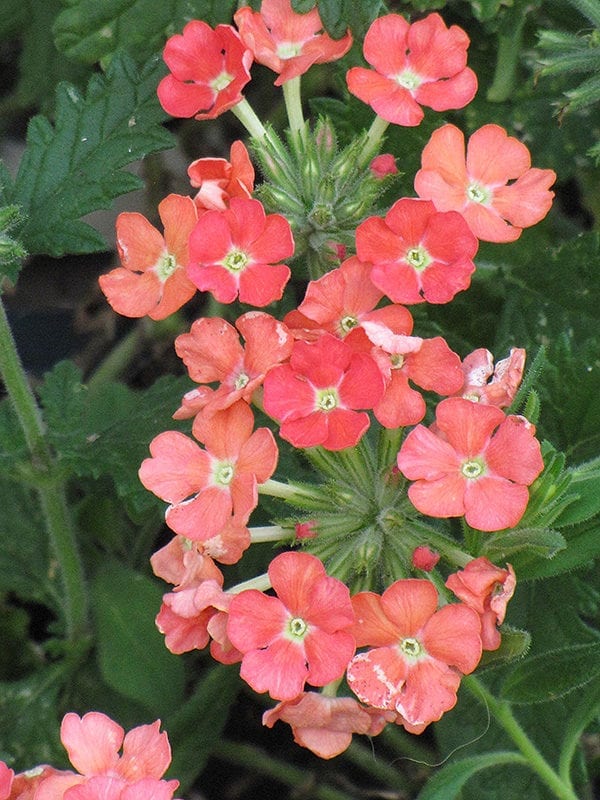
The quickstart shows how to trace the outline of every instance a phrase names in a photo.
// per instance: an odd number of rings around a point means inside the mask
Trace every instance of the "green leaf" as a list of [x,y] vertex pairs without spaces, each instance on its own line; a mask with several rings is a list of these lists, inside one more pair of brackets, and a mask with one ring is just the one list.
[[104,0],[100,3],[95,0],[74,0],[57,18],[53,27],[56,46],[71,59],[92,64],[121,49],[126,50],[138,60],[144,60],[163,47],[167,36],[180,32],[186,23],[193,19],[202,19],[213,26],[218,23],[229,22],[237,5],[235,0],[136,0]]
[[33,118],[28,126],[27,146],[16,178],[13,201],[21,206],[28,219],[22,232],[23,244],[31,254],[46,253],[54,256],[97,251],[108,248],[101,235],[79,217],[98,209],[107,208],[116,197],[143,186],[143,181],[122,168],[146,155],[172,146],[172,136],[159,125],[165,116],[156,97],[156,86],[165,68],[154,58],[140,73],[127,56],[115,57],[104,76],[96,75],[90,80],[86,94],[82,96],[71,84],[61,84],[57,90],[56,120],[53,126],[42,114]]
[[156,498],[139,483],[137,474],[141,461],[148,456],[148,447],[153,436],[169,428],[179,427],[171,418],[183,394],[189,387],[189,379],[164,376],[148,389],[136,392],[119,383],[105,383],[92,393],[81,382],[81,373],[71,361],[58,363],[46,377],[39,391],[48,427],[48,437],[56,452],[59,464],[67,471],[83,477],[101,478],[106,475],[113,481],[118,494],[124,501],[130,514],[137,517],[156,505]]
[[[566,540],[558,531],[544,528],[519,528],[505,532],[501,532],[487,539],[482,549],[482,554],[488,557],[492,562],[501,562],[511,560],[520,577],[527,577],[526,565],[532,561],[537,562],[538,559],[544,559],[553,558],[558,551],[566,547]],[[521,574],[524,569],[525,575]]]
[[556,700],[581,687],[600,676],[600,642],[588,644],[573,645],[532,656],[524,660],[509,674],[502,688],[502,696],[511,703],[522,704],[538,703]]
[[584,567],[594,560],[600,557],[600,537],[598,533],[598,522],[592,519],[575,526],[562,529],[567,544],[566,548],[557,553],[552,559],[541,561],[527,565],[526,578],[531,579],[538,579],[556,576]]
[[417,800],[452,800],[459,795],[460,791],[470,778],[482,770],[506,764],[527,764],[526,760],[520,753],[499,751],[488,754],[474,756],[445,766],[431,777],[422,791],[418,795]]
[[320,17],[327,32],[334,38],[341,38],[346,32],[349,27],[356,39],[362,38],[366,30],[374,18],[378,16],[383,3],[377,0],[367,3],[357,3],[352,0],[318,0],[317,5]]
[[58,667],[48,667],[21,680],[0,683],[0,758],[17,771],[31,769],[33,765],[48,763],[58,766],[64,761],[64,752],[58,739],[59,723],[57,712],[58,697],[64,678],[64,671]]
[[184,671],[182,659],[170,653],[165,647],[164,638],[155,627],[154,619],[160,607],[163,590],[157,583],[117,562],[106,562],[100,569],[91,584],[91,603],[96,624],[99,662],[101,673],[106,683],[126,696],[144,705],[152,715],[163,717],[182,702],[184,687]]
[[555,522],[558,527],[577,524],[588,520],[600,512],[600,457],[589,462],[570,469],[572,479],[566,497],[573,496],[575,500],[561,512]]
[[215,665],[200,679],[192,696],[165,719],[164,724],[168,732],[173,754],[173,758],[169,771],[169,776],[175,777],[182,783],[178,793],[185,793],[205,767],[209,757],[218,749],[220,737],[227,721],[228,711],[237,695],[241,685],[238,670],[232,666]]

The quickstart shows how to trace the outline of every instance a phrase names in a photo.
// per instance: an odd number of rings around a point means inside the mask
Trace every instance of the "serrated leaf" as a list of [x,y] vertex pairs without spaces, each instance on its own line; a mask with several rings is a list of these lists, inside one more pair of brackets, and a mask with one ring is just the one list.
[[140,463],[148,454],[148,446],[153,437],[164,430],[177,427],[171,417],[183,394],[189,387],[189,379],[163,376],[151,387],[143,391],[134,391],[120,383],[106,383],[91,393],[81,382],[81,373],[71,361],[58,363],[45,377],[45,381],[39,390],[48,428],[48,438],[57,454],[57,459],[64,469],[79,476],[97,478],[108,476],[114,483],[118,494],[125,502],[131,514],[135,516],[143,514],[155,505],[155,499],[140,483],[137,476]]
[[422,791],[418,795],[417,800],[453,800],[460,792],[469,779],[482,770],[506,764],[523,764],[527,763],[525,759],[521,754],[512,752],[495,752],[489,754],[474,756],[445,766],[431,777]]
[[84,97],[71,85],[63,83],[58,89],[55,125],[39,114],[29,124],[26,149],[15,182],[13,202],[20,204],[28,218],[22,233],[23,244],[31,254],[46,253],[54,256],[98,251],[107,248],[101,234],[79,218],[92,211],[109,207],[116,197],[144,185],[140,178],[122,170],[125,166],[149,154],[172,146],[172,136],[159,125],[165,117],[156,97],[156,86],[165,68],[154,58],[140,73],[128,57],[116,56],[104,76],[93,75]]
[[510,702],[518,704],[529,704],[556,700],[600,677],[600,642],[590,644],[574,645],[538,654],[524,660],[509,674],[502,688],[502,697]]
[[228,711],[239,691],[241,685],[237,668],[231,666],[215,665],[199,681],[191,697],[165,719],[165,728],[168,732],[173,754],[173,758],[168,774],[178,779],[181,784],[179,793],[185,793],[186,788],[191,786],[202,771],[212,753],[218,750],[220,736],[227,721]]
[[179,32],[187,22],[193,19],[202,19],[212,25],[222,22],[229,22],[237,5],[235,0],[138,0],[104,0],[100,3],[95,0],[75,0],[57,18],[53,26],[56,46],[71,59],[92,64],[121,49],[126,50],[140,60],[144,60],[163,47],[168,36]]
[[163,717],[183,700],[184,676],[183,661],[165,648],[163,636],[156,629],[154,620],[160,606],[163,589],[157,583],[117,562],[110,562],[101,567],[91,584],[91,603],[96,624],[99,664],[102,675],[107,684],[128,697],[142,704],[153,715]]

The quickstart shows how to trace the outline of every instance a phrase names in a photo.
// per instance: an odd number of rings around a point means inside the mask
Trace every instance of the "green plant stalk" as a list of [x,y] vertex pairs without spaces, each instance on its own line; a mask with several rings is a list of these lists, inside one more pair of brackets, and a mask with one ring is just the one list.
[[515,88],[516,76],[519,56],[522,50],[522,36],[527,10],[526,5],[517,5],[511,10],[512,24],[509,33],[498,33],[498,49],[494,77],[492,83],[487,92],[486,99],[491,102],[503,102],[510,98]]
[[0,297],[0,374],[22,428],[33,465],[39,477],[36,487],[49,538],[56,558],[59,564],[64,591],[63,601],[67,639],[74,643],[81,638],[87,626],[88,606],[84,575],[73,526],[66,499],[64,483],[57,472],[45,435],[44,422],[38,405],[28,382],[19,357],[3,303]]
[[283,88],[284,100],[289,123],[290,131],[297,147],[299,146],[299,142],[304,142],[306,138],[306,127],[303,116],[301,100],[300,84],[301,76],[297,76],[283,84]]
[[530,769],[534,771],[543,782],[553,793],[558,800],[578,800],[569,782],[565,781],[550,765],[531,740],[514,716],[508,703],[497,699],[474,675],[463,677],[464,686],[487,707],[491,716],[504,730],[516,745],[525,758]]
[[377,152],[384,135],[390,123],[379,116],[376,115],[367,133],[365,143],[362,151],[358,159],[358,167],[362,168],[366,166]]

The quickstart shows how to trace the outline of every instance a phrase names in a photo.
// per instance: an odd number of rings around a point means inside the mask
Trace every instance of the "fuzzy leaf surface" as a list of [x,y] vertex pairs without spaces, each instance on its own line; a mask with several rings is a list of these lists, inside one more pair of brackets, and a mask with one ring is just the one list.
[[180,32],[186,23],[193,19],[201,19],[213,26],[220,23],[229,23],[236,6],[235,0],[129,0],[104,0],[100,3],[95,0],[74,0],[58,15],[53,26],[56,47],[71,59],[89,64],[93,64],[120,49],[125,49],[137,59],[144,60],[163,47],[168,36]]
[[57,89],[56,115],[54,125],[43,115],[34,116],[28,127],[27,146],[16,178],[12,201],[20,206],[28,218],[22,232],[23,244],[31,254],[45,253],[57,257],[69,253],[87,253],[108,249],[104,239],[96,230],[79,218],[95,210],[109,208],[115,198],[142,186],[144,181],[122,168],[150,154],[173,146],[172,136],[159,125],[165,117],[156,97],[156,86],[165,69],[156,57],[139,71],[128,57],[121,55],[112,61],[105,75],[93,75],[84,96],[72,85],[63,82]]

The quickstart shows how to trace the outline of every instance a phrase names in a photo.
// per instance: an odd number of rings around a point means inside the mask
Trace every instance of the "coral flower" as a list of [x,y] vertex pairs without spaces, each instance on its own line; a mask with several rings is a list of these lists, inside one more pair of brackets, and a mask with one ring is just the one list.
[[411,726],[423,726],[438,719],[456,704],[456,694],[462,674],[468,674],[475,669],[481,657],[480,621],[478,615],[464,604],[447,604],[438,611],[438,592],[430,581],[419,579],[403,579],[395,582],[380,596],[372,592],[363,592],[354,596],[352,601],[357,621],[354,630],[358,647],[367,646],[373,648],[355,655],[348,667],[347,679],[351,689],[361,701],[377,708],[396,712]]
[[504,621],[507,603],[513,595],[516,587],[516,575],[510,563],[505,570],[493,564],[485,557],[480,557],[467,563],[464,569],[450,575],[445,584],[457,597],[479,614],[482,626],[482,642],[484,650],[495,650],[500,646],[501,636],[496,626]]
[[142,800],[149,797],[155,797],[159,800],[169,800],[179,784],[177,780],[167,781],[161,779],[171,760],[171,752],[166,732],[159,733],[160,721],[134,728],[126,734],[122,727],[101,712],[88,712],[82,717],[68,712],[62,720],[60,736],[71,762],[79,774],[73,772],[50,775],[38,787],[35,794],[36,800],[55,800],[61,798],[76,800],[93,800],[100,797],[110,800]]
[[14,771],[7,766],[5,762],[0,761],[0,800],[8,800],[11,794],[11,789],[15,775]]
[[461,215],[456,212],[438,212],[432,202],[409,198],[402,198],[394,203],[384,218],[373,216],[363,221],[356,230],[357,255],[363,261],[372,263],[371,281],[395,303],[445,303],[451,301],[457,292],[468,288],[475,266],[472,260],[478,250],[478,241]]
[[190,164],[187,171],[192,186],[198,190],[193,200],[200,209],[211,210],[222,210],[228,207],[230,197],[250,197],[254,187],[255,172],[247,150],[243,142],[238,140],[233,142],[230,149],[230,159],[205,157],[197,159]]
[[165,111],[172,116],[186,118],[213,119],[239,103],[242,98],[241,91],[250,79],[250,69],[253,59],[251,51],[246,48],[235,29],[228,25],[217,25],[214,30],[205,22],[193,19],[184,28],[182,34],[176,34],[168,39],[163,52],[163,57],[171,73],[161,80],[157,88],[158,98]]
[[188,263],[188,238],[197,221],[197,210],[191,198],[171,193],[159,203],[158,209],[164,228],[164,236],[142,215],[136,212],[124,212],[118,215],[116,223],[116,240],[122,266],[100,277],[99,284],[109,303],[117,313],[130,317],[141,317],[146,315],[155,320],[163,319],[176,311],[195,294],[196,288],[186,274],[185,268]]
[[398,455],[398,466],[404,475],[415,482],[409,487],[408,494],[411,501],[420,512],[435,517],[449,517],[465,515],[466,522],[474,528],[484,531],[493,531],[516,526],[524,513],[529,499],[528,487],[537,477],[544,467],[539,443],[534,436],[535,429],[523,417],[507,416],[496,406],[477,404],[461,398],[452,397],[441,401],[437,406],[435,431],[420,424],[411,431],[405,440]]
[[338,450],[356,445],[370,424],[367,412],[355,410],[371,408],[380,400],[384,390],[383,376],[375,362],[368,354],[354,352],[350,345],[325,332],[316,342],[297,341],[294,345],[289,363],[275,367],[267,374],[264,384],[264,407],[268,414],[280,422],[280,436],[297,447],[304,448],[320,445],[331,450]]
[[383,120],[405,126],[417,126],[425,116],[421,105],[440,111],[462,108],[472,100],[477,90],[477,79],[473,71],[466,66],[469,38],[462,29],[454,25],[448,29],[439,14],[434,13],[410,25],[401,15],[391,14],[375,19],[366,34],[363,47],[364,58],[373,68],[354,67],[347,72],[347,82],[349,91],[371,107]]
[[274,84],[279,86],[304,73],[314,64],[334,61],[342,57],[351,48],[352,40],[350,32],[337,41],[323,31],[323,26],[317,8],[311,9],[308,13],[299,14],[294,11],[289,0],[262,0],[260,12],[255,12],[248,5],[240,9],[233,16],[242,40],[252,52],[256,61],[268,67],[279,75]]
[[147,489],[171,504],[166,513],[166,522],[172,530],[190,539],[204,541],[218,534],[234,517],[243,525],[258,502],[257,485],[270,478],[276,467],[278,452],[274,438],[269,428],[260,428],[253,432],[253,412],[245,402],[239,401],[227,409],[217,412],[197,426],[197,438],[207,446],[204,450],[185,434],[169,430],[154,438],[150,445],[151,458],[144,460],[139,471],[140,480]]
[[525,363],[526,351],[521,348],[511,348],[509,357],[501,360],[494,366],[492,353],[484,348],[478,348],[463,359],[462,368],[464,375],[464,382],[459,394],[466,399],[476,402],[488,403],[503,408],[511,405],[521,382]]
[[257,692],[267,692],[276,700],[292,700],[302,692],[306,682],[314,686],[323,686],[342,677],[346,667],[355,650],[354,638],[350,632],[354,617],[348,588],[338,579],[327,576],[322,562],[314,556],[301,552],[286,552],[274,558],[268,569],[269,579],[277,596],[268,596],[254,589],[245,590],[234,596],[229,608],[228,634],[232,643],[243,655],[240,675]]
[[[251,311],[239,317],[236,323],[237,329],[221,318],[201,318],[193,323],[190,332],[177,337],[175,341],[176,352],[185,364],[192,380],[202,384],[219,381],[220,386],[215,390],[206,390],[203,394],[203,411],[209,414],[229,406],[240,399],[250,402],[254,392],[262,383],[269,369],[286,360],[290,355],[293,344],[293,338],[285,325],[270,315],[259,311]],[[245,348],[240,342],[238,331],[245,338]]]
[[373,708],[361,706],[353,697],[330,697],[314,692],[304,692],[290,701],[284,701],[263,714],[263,724],[270,728],[279,720],[287,723],[291,726],[296,743],[310,750],[322,759],[330,759],[344,752],[351,743],[353,733],[375,736],[381,732],[392,716]]
[[439,211],[457,210],[464,216],[473,232],[479,239],[494,242],[511,242],[519,238],[523,228],[533,225],[545,217],[551,206],[554,195],[549,189],[556,179],[554,170],[532,168],[528,148],[498,125],[488,124],[474,132],[469,140],[465,156],[464,135],[455,125],[447,124],[434,132],[422,153],[422,167],[415,176],[415,190],[420,197],[432,200]]
[[231,303],[239,296],[239,301],[256,306],[264,306],[282,297],[284,288],[291,274],[288,266],[274,263],[291,256],[294,251],[294,241],[289,223],[281,214],[266,215],[263,206],[258,200],[233,197],[230,202],[230,207],[222,211],[208,211],[201,215],[190,236],[190,262],[187,273],[191,281],[202,291],[211,291],[219,302]]

